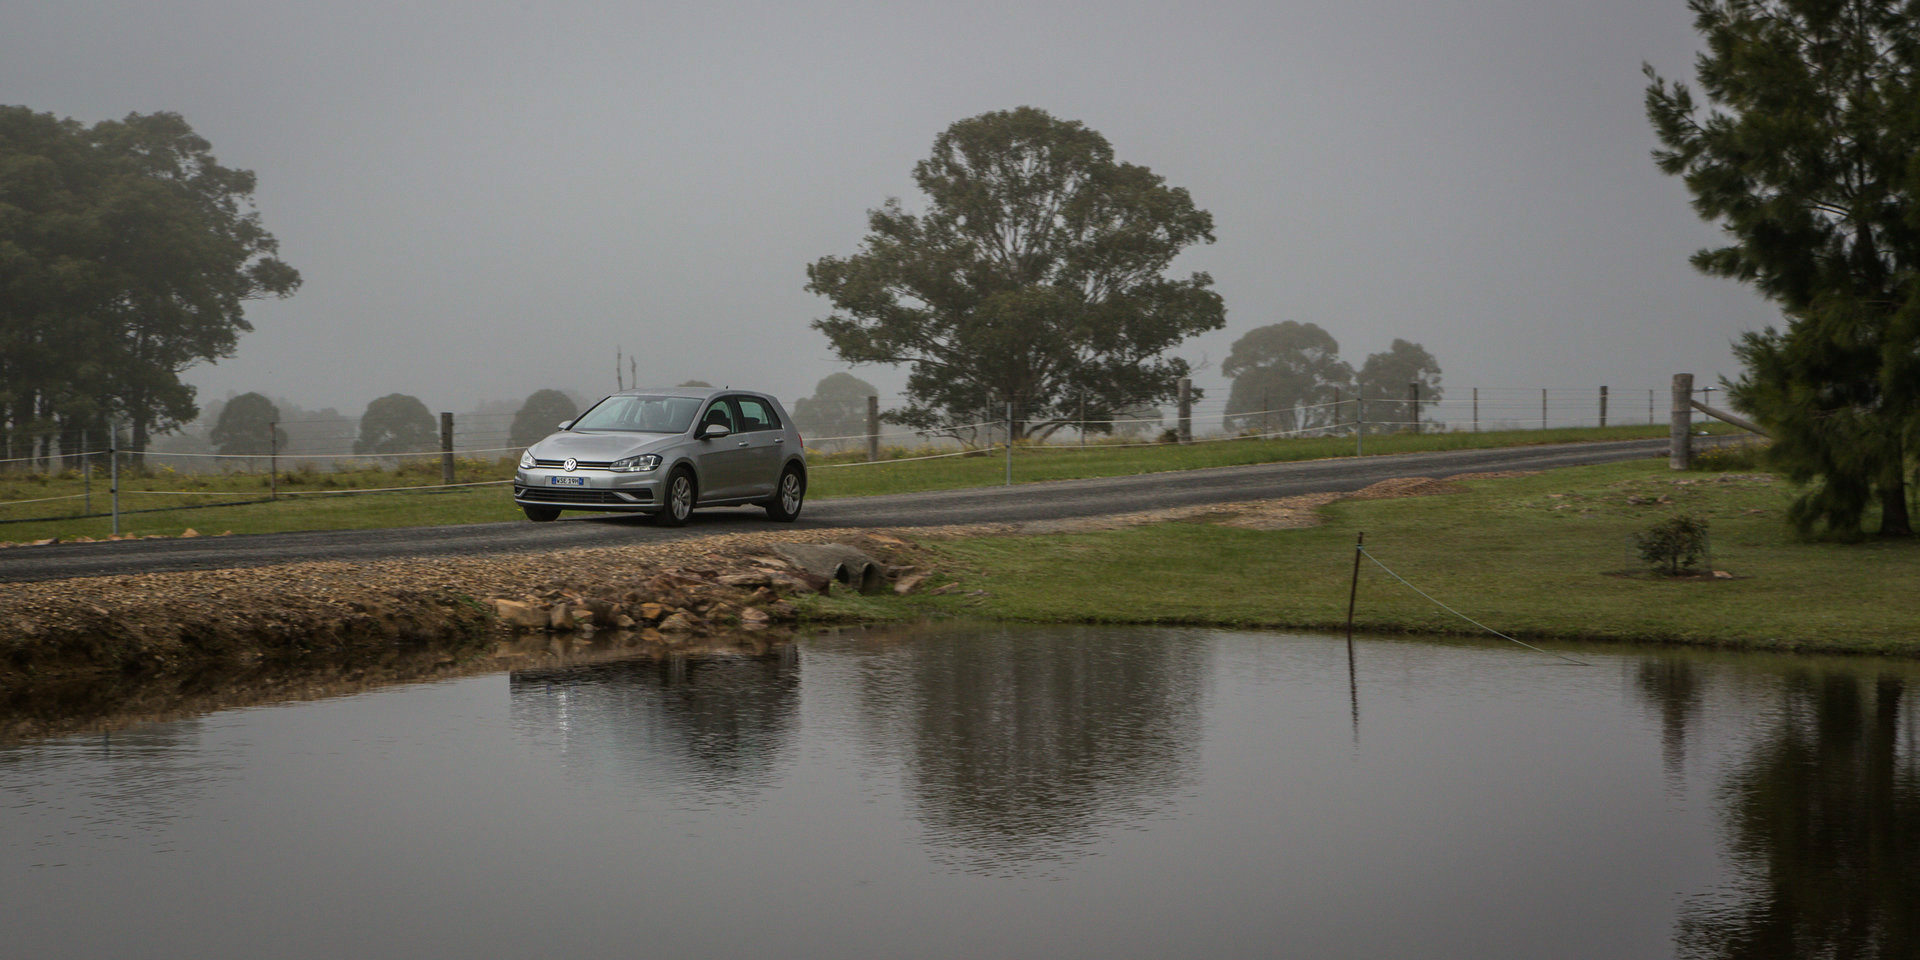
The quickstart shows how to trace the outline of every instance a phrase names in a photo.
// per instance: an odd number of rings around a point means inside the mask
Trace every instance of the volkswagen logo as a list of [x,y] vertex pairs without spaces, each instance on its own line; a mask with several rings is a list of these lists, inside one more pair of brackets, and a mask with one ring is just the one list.
[[574,472],[579,464],[575,458],[567,458],[563,464],[563,470],[567,472]]

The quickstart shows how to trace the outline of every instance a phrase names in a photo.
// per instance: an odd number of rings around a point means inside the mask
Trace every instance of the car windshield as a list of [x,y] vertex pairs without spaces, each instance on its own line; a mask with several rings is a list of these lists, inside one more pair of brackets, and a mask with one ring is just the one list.
[[677,434],[687,431],[703,402],[697,398],[665,396],[609,396],[594,406],[572,423],[569,429],[576,431],[615,431]]

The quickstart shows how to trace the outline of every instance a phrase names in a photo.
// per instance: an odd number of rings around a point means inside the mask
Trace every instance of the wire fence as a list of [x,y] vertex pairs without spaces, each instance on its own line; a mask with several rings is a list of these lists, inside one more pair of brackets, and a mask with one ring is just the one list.
[[[883,423],[871,432],[804,438],[816,470],[947,459],[1002,449],[1011,462],[1016,446],[1021,453],[1112,450],[1182,443],[1213,443],[1305,437],[1352,437],[1360,454],[1368,434],[1546,429],[1656,423],[1663,416],[1657,391],[1595,390],[1470,387],[1463,396],[1352,399],[1228,413],[1228,400],[1211,395],[1191,403],[1184,418],[1174,411],[1122,419],[1013,423],[1001,418],[924,431]],[[0,479],[55,476],[82,482],[82,492],[21,497],[23,483],[1,484],[0,524],[134,512],[121,501],[235,502],[235,489],[156,489],[126,487],[118,478],[136,465],[143,478],[231,473],[267,476],[264,495],[238,502],[269,502],[287,497],[459,489],[510,484],[511,461],[524,448],[509,443],[511,415],[442,415],[440,446],[430,449],[369,453],[354,452],[359,421],[345,418],[282,422],[289,442],[266,453],[229,454],[164,442],[136,455],[112,443],[65,451],[54,445],[32,457],[0,457]],[[396,481],[344,487],[311,481],[315,474],[391,475]],[[457,479],[455,474],[496,471],[498,479]],[[44,515],[61,503],[75,507],[59,516]]]

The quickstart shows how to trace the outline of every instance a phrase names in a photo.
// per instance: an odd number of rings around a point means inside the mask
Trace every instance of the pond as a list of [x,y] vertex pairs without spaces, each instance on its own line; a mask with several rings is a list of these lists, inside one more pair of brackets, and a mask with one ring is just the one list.
[[0,745],[0,894],[9,956],[56,957],[813,957],[1756,957],[1912,955],[1920,950],[1920,793],[1913,664],[1615,648],[1541,651],[1452,640],[1361,640],[1251,632],[956,626],[821,635],[757,656],[634,657],[468,677]]

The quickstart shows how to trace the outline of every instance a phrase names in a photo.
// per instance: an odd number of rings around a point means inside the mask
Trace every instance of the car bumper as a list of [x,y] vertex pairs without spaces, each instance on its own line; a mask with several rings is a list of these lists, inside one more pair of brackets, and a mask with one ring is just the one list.
[[635,474],[580,470],[571,472],[543,469],[520,469],[515,476],[513,496],[516,504],[586,510],[646,512],[657,512],[665,503],[662,488],[666,479],[651,472]]

